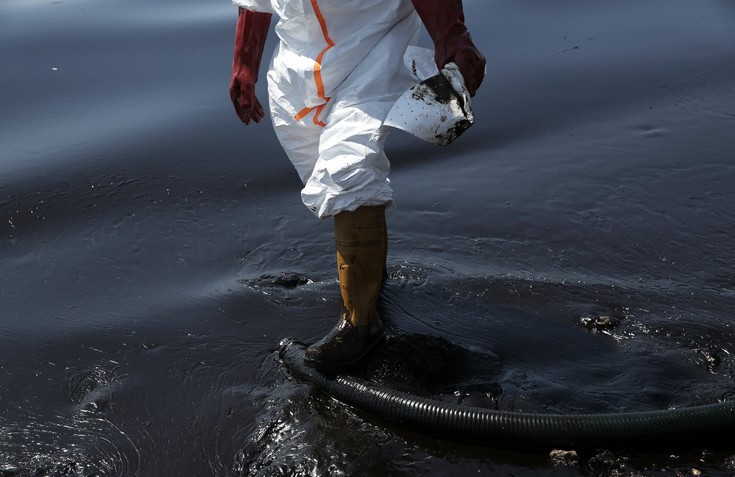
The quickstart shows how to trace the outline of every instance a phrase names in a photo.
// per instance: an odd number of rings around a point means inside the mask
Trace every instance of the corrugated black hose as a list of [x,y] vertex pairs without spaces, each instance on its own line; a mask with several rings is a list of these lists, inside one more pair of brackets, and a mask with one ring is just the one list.
[[347,375],[330,377],[304,365],[304,344],[288,338],[280,343],[280,358],[292,374],[313,384],[323,392],[353,407],[378,418],[412,430],[454,440],[485,444],[497,447],[550,448],[571,448],[622,447],[646,445],[655,446],[674,443],[689,443],[696,446],[730,436],[735,429],[735,400],[706,405],[657,411],[601,414],[549,414],[502,411],[446,403],[380,387],[365,380]]

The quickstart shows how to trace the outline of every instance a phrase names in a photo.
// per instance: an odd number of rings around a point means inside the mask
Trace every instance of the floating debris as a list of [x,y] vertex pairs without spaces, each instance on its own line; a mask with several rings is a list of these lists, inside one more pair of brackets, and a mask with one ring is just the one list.
[[578,454],[575,450],[571,450],[553,449],[549,454],[550,457],[555,465],[574,465],[578,464],[579,458]]
[[606,315],[594,317],[592,316],[581,317],[579,321],[582,326],[594,332],[610,332],[619,326],[620,322],[618,319]]
[[250,287],[281,287],[291,289],[314,282],[310,279],[295,272],[284,272],[277,276],[266,274],[254,279],[242,279],[238,281],[244,285]]

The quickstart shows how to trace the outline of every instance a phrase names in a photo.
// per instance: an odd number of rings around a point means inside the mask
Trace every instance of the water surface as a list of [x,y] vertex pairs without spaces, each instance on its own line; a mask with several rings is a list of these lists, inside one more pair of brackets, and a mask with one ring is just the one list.
[[[726,441],[658,451],[602,449],[580,455],[579,462],[563,466],[544,454],[450,443],[398,429],[349,409],[288,376],[272,353],[284,335],[315,341],[333,325],[339,307],[331,223],[318,221],[299,203],[299,182],[267,122],[245,129],[232,112],[227,92],[236,10],[226,2],[159,1],[6,1],[0,5],[0,405],[0,475],[667,475],[699,469],[709,476],[735,473],[735,447]],[[389,279],[381,308],[393,334],[379,358],[389,365],[374,371],[373,379],[439,399],[505,409],[553,412],[624,412],[710,403],[733,397],[735,280],[733,269],[735,222],[735,8],[730,1],[626,0],[610,3],[465,0],[469,26],[489,60],[487,82],[473,103],[478,123],[451,148],[431,147],[396,132],[388,143],[397,208],[390,213]],[[258,279],[288,272],[309,278],[308,284],[291,289]]]

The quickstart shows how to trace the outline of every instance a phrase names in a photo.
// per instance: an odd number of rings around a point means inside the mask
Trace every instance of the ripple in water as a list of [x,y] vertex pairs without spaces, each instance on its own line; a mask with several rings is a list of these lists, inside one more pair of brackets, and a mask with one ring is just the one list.
[[1,477],[22,476],[103,476],[136,475],[139,467],[140,455],[138,447],[128,435],[108,418],[115,387],[122,384],[114,369],[95,366],[73,373],[68,382],[67,394],[73,406],[65,405],[64,410],[71,410],[70,415],[44,416],[28,407],[24,409],[14,409],[15,419],[23,418],[12,423],[4,422],[0,434],[0,473]]

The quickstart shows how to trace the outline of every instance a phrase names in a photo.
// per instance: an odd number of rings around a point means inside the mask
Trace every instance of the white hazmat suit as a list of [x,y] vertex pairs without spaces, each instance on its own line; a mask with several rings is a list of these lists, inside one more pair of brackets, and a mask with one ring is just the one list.
[[[280,17],[275,29],[280,41],[267,74],[271,115],[277,136],[304,183],[301,200],[320,218],[334,217],[336,254],[342,305],[338,324],[323,338],[304,351],[304,364],[323,370],[346,370],[360,363],[384,337],[385,327],[377,311],[380,292],[385,278],[388,238],[384,209],[394,201],[388,177],[390,165],[383,151],[388,129],[386,118],[396,102],[410,86],[438,73],[437,64],[447,71],[454,69],[456,78],[470,78],[467,94],[474,94],[484,75],[485,59],[474,45],[465,26],[461,0],[233,0],[239,8],[230,94],[237,115],[247,125],[262,118],[265,111],[253,92],[272,13]],[[435,45],[434,51],[416,48],[421,17]],[[409,102],[407,108],[395,108],[390,124],[413,127],[405,118],[416,113]],[[446,104],[450,95],[435,95],[437,102]],[[459,91],[457,87],[449,82],[445,89]]]
[[[279,19],[275,29],[280,40],[267,73],[270,110],[276,134],[304,184],[301,194],[304,204],[321,219],[345,211],[353,211],[362,206],[392,204],[392,189],[388,177],[390,164],[383,150],[388,129],[383,125],[386,115],[400,95],[416,82],[437,72],[431,51],[410,47],[417,43],[420,21],[410,0],[233,0],[235,4],[248,10],[275,14]],[[407,50],[414,58],[405,59]]]

